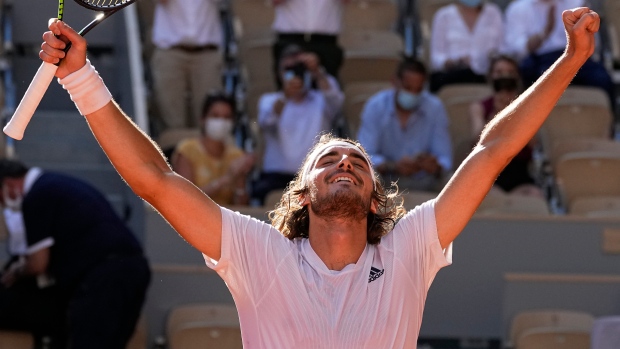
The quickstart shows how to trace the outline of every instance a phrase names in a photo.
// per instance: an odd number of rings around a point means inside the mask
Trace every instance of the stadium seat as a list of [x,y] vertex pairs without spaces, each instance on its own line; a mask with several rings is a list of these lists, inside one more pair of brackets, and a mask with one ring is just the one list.
[[275,207],[280,201],[283,195],[284,190],[276,189],[278,190],[273,190],[268,193],[265,198],[264,205],[263,205],[266,209],[271,210],[275,208]]
[[595,218],[593,217],[620,217],[620,196],[592,196],[594,197],[575,198],[569,208],[568,213],[572,215]]
[[593,151],[598,152],[607,152],[611,154],[615,154],[620,156],[620,143],[609,139],[591,138],[582,138],[580,139],[566,139],[557,141],[552,144],[548,159],[553,169],[555,169],[557,162],[562,156],[566,154],[585,151],[589,152]]
[[491,194],[484,199],[475,214],[479,216],[502,215],[514,215],[537,216],[548,216],[550,213],[548,205],[545,199],[529,196]]
[[568,310],[554,309],[542,310],[534,310],[522,311],[514,316],[511,323],[508,346],[516,345],[516,341],[529,330],[539,328],[551,329],[554,328],[571,328],[589,332],[592,327],[595,318],[590,314],[585,312]]
[[349,83],[356,82],[368,81],[387,80],[393,77],[402,58],[397,55],[387,53],[366,51],[346,51],[343,66],[339,74],[344,87]]
[[610,108],[610,103],[609,98],[603,89],[585,86],[576,86],[570,85],[565,91],[558,102],[561,105],[589,105]]
[[276,91],[273,73],[272,41],[271,37],[266,39],[262,39],[243,41],[240,45],[239,56],[240,60],[244,67],[247,74],[248,83],[249,85],[256,84],[266,85],[270,83],[273,87],[272,91]]
[[620,316],[607,316],[605,317],[597,318],[594,322],[591,335],[591,349],[617,349],[620,342]]
[[419,191],[406,191],[401,194],[403,200],[403,204],[406,210],[412,210],[417,206],[437,197],[438,194],[433,192]]
[[606,107],[594,105],[566,105],[558,104],[552,111],[542,126],[539,132],[544,153],[548,156],[554,142],[564,139],[592,138],[609,139],[611,134],[612,116],[610,109]]
[[479,98],[472,96],[464,96],[462,97],[456,97],[446,100],[444,104],[449,121],[450,134],[453,152],[453,168],[457,168],[460,163],[464,160],[471,151],[477,139],[472,136],[470,116],[469,115],[469,109],[472,102],[479,100]]
[[563,155],[558,161],[555,174],[556,181],[564,207],[571,207],[575,199],[587,197],[606,196],[620,196],[620,182],[619,178],[620,170],[620,156],[603,152],[580,152]]
[[386,0],[353,0],[344,7],[343,20],[343,32],[351,32],[361,30],[393,30],[397,17],[397,7],[394,1]]
[[233,13],[235,17],[235,25],[240,40],[245,41],[250,40],[271,38],[273,35],[271,28],[274,18],[274,10],[270,0],[235,0],[231,2],[233,6]]
[[148,338],[147,323],[146,319],[143,313],[139,319],[135,329],[134,333],[127,344],[126,349],[147,349]]
[[30,333],[13,331],[8,331],[0,330],[0,349],[32,349],[34,346],[34,338]]
[[345,51],[376,51],[388,53],[396,55],[402,54],[404,49],[403,39],[396,33],[392,31],[380,30],[359,30],[342,33],[339,39],[341,45]]
[[170,349],[239,349],[243,348],[237,311],[234,305],[200,303],[202,304],[190,304],[176,307],[172,309],[168,317],[167,324],[167,336]]
[[430,66],[430,52],[431,30],[433,18],[436,12],[442,7],[457,1],[455,0],[420,0],[417,2],[418,6],[418,10],[423,49],[423,59],[427,66]]
[[462,83],[460,84],[453,84],[447,85],[443,87],[437,92],[437,96],[441,99],[444,104],[451,100],[455,98],[469,98],[472,102],[480,100],[489,97],[493,94],[493,90],[490,86],[486,84],[472,83]]
[[620,64],[620,3],[616,0],[605,0],[605,12],[603,15],[603,19],[607,21],[612,53],[613,61],[614,59],[615,64]]
[[524,332],[517,340],[515,349],[590,349],[590,330],[567,328],[560,328],[554,327],[552,328],[535,328]]
[[371,96],[382,90],[393,87],[391,83],[387,81],[368,81],[366,82],[359,82],[347,84],[344,89],[345,100],[344,103],[344,113],[347,121],[348,133],[350,138],[356,139],[361,120],[361,113],[366,102]]

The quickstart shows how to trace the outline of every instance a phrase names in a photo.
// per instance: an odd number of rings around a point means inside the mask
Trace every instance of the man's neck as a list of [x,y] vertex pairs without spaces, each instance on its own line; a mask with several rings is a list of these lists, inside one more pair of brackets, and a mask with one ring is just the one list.
[[366,218],[360,221],[348,219],[335,219],[331,218],[327,220],[322,219],[316,216],[311,213],[309,231],[309,241],[312,248],[329,270],[341,270],[349,264],[354,264],[358,261],[366,246],[367,242],[367,225]]

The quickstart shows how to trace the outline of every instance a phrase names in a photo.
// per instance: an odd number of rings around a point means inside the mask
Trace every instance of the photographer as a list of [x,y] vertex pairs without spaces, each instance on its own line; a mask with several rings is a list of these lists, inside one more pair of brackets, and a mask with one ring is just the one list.
[[344,100],[344,96],[335,78],[327,74],[321,65],[318,56],[304,51],[298,45],[291,45],[284,50],[280,59],[279,75],[283,82],[283,87],[281,91],[266,94],[260,97],[258,120],[265,146],[261,175],[253,186],[252,198],[262,204],[266,195],[272,190],[283,189],[293,178],[308,151],[316,141],[316,136],[323,131],[328,131]]

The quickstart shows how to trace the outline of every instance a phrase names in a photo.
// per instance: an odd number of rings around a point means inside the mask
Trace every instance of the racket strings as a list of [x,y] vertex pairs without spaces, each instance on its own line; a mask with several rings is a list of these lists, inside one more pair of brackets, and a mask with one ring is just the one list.
[[115,8],[117,7],[124,6],[136,0],[78,0],[78,2],[80,2],[90,7],[102,9],[102,10]]

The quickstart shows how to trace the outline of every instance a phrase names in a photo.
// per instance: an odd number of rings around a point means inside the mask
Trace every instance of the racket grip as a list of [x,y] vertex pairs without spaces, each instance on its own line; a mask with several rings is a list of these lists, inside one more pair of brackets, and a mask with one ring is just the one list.
[[3,129],[4,133],[16,140],[21,140],[25,130],[46,91],[54,77],[58,67],[52,63],[43,62],[39,68],[22,99],[11,119]]

